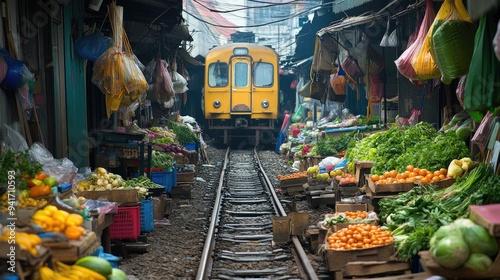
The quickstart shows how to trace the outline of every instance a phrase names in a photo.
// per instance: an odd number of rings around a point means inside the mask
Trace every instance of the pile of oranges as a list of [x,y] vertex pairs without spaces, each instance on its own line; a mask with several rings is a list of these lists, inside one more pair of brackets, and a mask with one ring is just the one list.
[[296,172],[291,174],[285,175],[280,175],[282,174],[277,175],[277,178],[281,180],[296,179],[303,178],[307,178],[308,176],[307,172],[305,171],[301,171],[303,172]]
[[409,183],[417,182],[421,184],[426,184],[435,183],[439,181],[443,180],[447,178],[447,168],[442,168],[435,171],[430,171],[426,169],[417,168],[412,165],[408,165],[405,172],[399,173],[395,170],[387,171],[382,175],[374,174],[370,176],[371,181],[377,184]]
[[394,238],[389,231],[382,230],[380,226],[378,226],[367,224],[354,224],[342,229],[341,229],[330,235],[327,238],[329,248],[335,250],[344,250],[363,249],[386,245],[390,244],[394,242]]

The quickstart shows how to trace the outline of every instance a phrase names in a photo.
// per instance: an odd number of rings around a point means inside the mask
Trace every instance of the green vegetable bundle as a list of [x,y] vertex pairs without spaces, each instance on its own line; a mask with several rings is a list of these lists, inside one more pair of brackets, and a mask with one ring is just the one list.
[[168,121],[167,124],[173,131],[175,134],[178,142],[183,145],[184,144],[199,142],[199,139],[197,135],[193,132],[186,126],[170,121]]

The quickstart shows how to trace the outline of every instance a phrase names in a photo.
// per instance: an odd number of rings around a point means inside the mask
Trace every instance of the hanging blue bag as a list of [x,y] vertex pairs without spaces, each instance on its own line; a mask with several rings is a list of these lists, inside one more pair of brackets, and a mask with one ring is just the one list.
[[95,61],[110,47],[111,43],[111,38],[106,36],[100,31],[95,32],[87,35],[85,35],[75,40],[75,44],[77,51],[79,55],[86,59],[91,61]]

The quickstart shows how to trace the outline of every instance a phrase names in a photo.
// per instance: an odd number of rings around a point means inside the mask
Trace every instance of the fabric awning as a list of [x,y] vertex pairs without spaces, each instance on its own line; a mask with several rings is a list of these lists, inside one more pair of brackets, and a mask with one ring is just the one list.
[[385,14],[380,14],[382,15],[376,15],[358,16],[350,17],[345,19],[340,22],[335,23],[329,26],[323,28],[319,30],[316,34],[316,35],[320,37],[327,33],[334,33],[342,30],[348,28],[362,24],[370,23],[371,22],[381,17],[385,16]]

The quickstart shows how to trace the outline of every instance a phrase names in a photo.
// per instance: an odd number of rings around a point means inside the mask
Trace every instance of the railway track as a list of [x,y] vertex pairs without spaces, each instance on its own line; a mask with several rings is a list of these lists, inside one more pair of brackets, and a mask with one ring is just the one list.
[[287,216],[285,211],[273,190],[272,184],[262,168],[256,151],[246,151],[240,150],[232,151],[227,149],[217,191],[210,223],[197,274],[196,279],[307,279],[314,280],[318,278],[298,238],[291,236],[291,242],[278,244],[273,241],[273,216]]

